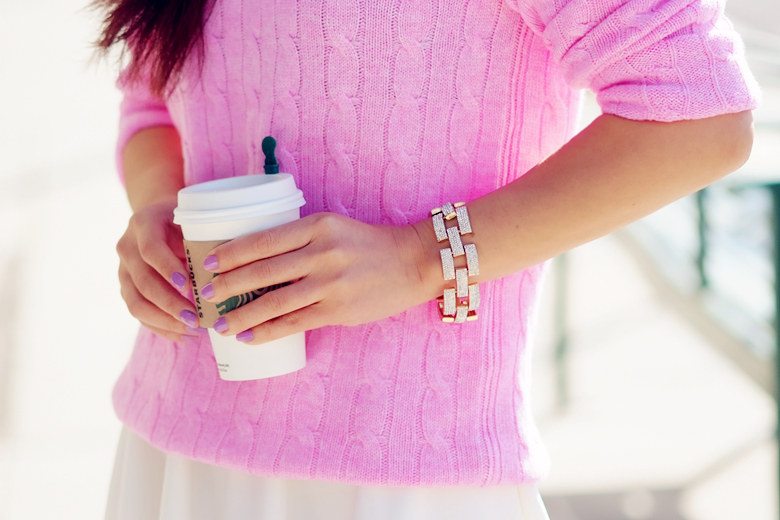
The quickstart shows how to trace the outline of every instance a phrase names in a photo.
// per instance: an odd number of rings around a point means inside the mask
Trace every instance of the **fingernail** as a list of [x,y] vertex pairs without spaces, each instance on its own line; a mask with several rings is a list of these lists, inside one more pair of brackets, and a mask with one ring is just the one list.
[[243,331],[236,335],[236,338],[240,341],[251,341],[254,337],[253,333],[251,329],[246,329],[248,330]]
[[209,284],[204,285],[201,290],[201,294],[204,298],[209,299],[213,297],[214,295],[214,289],[212,283],[207,283]]
[[183,322],[191,327],[197,327],[197,317],[192,311],[185,309],[178,314]]
[[177,272],[174,272],[171,277],[172,282],[181,289],[183,289],[185,285],[186,280],[185,276],[181,273]]
[[204,259],[204,263],[203,264],[205,269],[210,270],[216,270],[218,267],[218,263],[216,255],[209,255]]
[[214,324],[214,329],[218,331],[217,332],[221,333],[225,332],[228,328],[225,317],[219,317]]

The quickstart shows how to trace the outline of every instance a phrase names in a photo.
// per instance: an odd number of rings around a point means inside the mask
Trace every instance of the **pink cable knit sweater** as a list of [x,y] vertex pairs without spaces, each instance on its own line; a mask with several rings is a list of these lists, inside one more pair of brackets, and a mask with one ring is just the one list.
[[[470,200],[507,184],[562,146],[574,133],[582,88],[592,88],[603,111],[632,119],[667,121],[699,118],[756,108],[761,91],[744,60],[744,46],[717,0],[650,0],[310,1],[219,0],[205,27],[206,61],[201,80],[189,62],[183,80],[169,100],[156,99],[140,84],[130,84],[121,73],[116,82],[123,94],[116,158],[121,180],[121,149],[133,132],[148,126],[174,124],[182,136],[186,184],[262,170],[261,137],[274,135],[282,170],[294,174],[307,199],[302,214],[330,210],[372,223],[406,224],[428,216],[429,209],[447,200]],[[307,332],[307,367],[291,374],[259,381],[227,382],[219,379],[207,334],[175,344],[141,327],[130,359],[116,382],[111,398],[120,421],[157,447],[206,462],[262,475],[386,485],[488,485],[539,481],[546,475],[550,462],[532,417],[530,369],[537,301],[547,261],[481,286],[483,300],[480,320],[460,325],[440,323],[434,302],[361,326],[327,326]]]

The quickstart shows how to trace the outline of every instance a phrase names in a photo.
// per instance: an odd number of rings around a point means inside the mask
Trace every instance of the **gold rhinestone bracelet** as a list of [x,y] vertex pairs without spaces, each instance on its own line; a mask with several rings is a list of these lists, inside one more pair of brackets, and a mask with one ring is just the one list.
[[[443,322],[459,323],[476,320],[480,299],[478,283],[468,283],[468,277],[473,277],[479,275],[479,266],[476,245],[472,243],[463,243],[461,236],[473,233],[467,209],[464,202],[447,203],[431,210],[434,231],[438,242],[448,241],[449,246],[440,250],[443,276],[445,280],[455,280],[455,287],[444,289],[443,295],[437,298],[438,306],[441,318]],[[466,258],[466,267],[455,267],[455,258],[462,255]],[[449,227],[446,223],[455,219],[455,225]]]

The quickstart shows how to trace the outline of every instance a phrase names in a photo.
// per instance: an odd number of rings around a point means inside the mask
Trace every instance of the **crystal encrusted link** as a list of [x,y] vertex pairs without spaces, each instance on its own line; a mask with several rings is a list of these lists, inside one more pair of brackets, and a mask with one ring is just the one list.
[[448,237],[443,217],[443,215],[439,212],[432,216],[434,230],[438,242],[440,242],[447,239]]
[[442,310],[443,314],[448,315],[454,315],[456,308],[456,292],[454,288],[448,288],[443,290],[443,305]]
[[470,220],[467,209],[465,205],[457,206],[455,210],[456,214],[457,222],[461,235],[473,232],[472,231]]
[[451,280],[455,279],[455,265],[453,256],[450,248],[440,248],[440,254],[442,265],[443,276],[445,280]]
[[477,252],[475,243],[469,243],[463,244],[468,270],[468,276],[477,276],[479,273],[479,264]]
[[441,211],[443,215],[446,220],[450,220],[456,216],[455,211],[455,206],[450,202],[445,202],[441,207]]
[[478,285],[475,283],[468,286],[468,311],[474,311],[478,309],[480,301],[480,296],[479,289]]
[[464,268],[458,268],[456,271],[456,292],[458,298],[464,298],[468,296],[468,291],[467,270]]
[[468,309],[467,307],[462,305],[458,305],[457,308],[455,316],[454,322],[459,323],[465,322],[467,318]]
[[463,245],[457,227],[451,227],[447,229],[447,234],[449,238],[450,248],[454,257],[460,256],[465,253]]

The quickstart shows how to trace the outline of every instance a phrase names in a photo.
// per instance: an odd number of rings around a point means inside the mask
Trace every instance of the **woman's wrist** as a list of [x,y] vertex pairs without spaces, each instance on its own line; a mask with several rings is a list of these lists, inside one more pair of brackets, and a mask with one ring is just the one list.
[[413,276],[412,282],[418,285],[421,302],[432,300],[440,296],[445,288],[452,284],[443,278],[439,251],[441,247],[436,238],[431,218],[425,218],[421,220],[403,227],[409,247],[405,248],[407,252],[406,262],[413,267]]
[[165,202],[176,201],[179,189],[184,186],[183,163],[177,130],[172,126],[161,126],[142,129],[134,134],[128,141],[123,151],[125,188],[130,206],[134,212],[150,205]]
[[160,205],[168,205],[174,209],[178,205],[177,193],[160,193],[150,197],[132,199],[131,206],[133,213],[140,211],[151,206]]
[[[178,191],[184,186],[177,182],[171,182],[171,179],[176,178],[176,173],[162,166],[148,168],[143,171],[133,172],[128,172],[126,184],[127,197],[133,212],[136,212],[151,205],[166,204],[177,205]],[[160,182],[163,178],[166,182]]]

